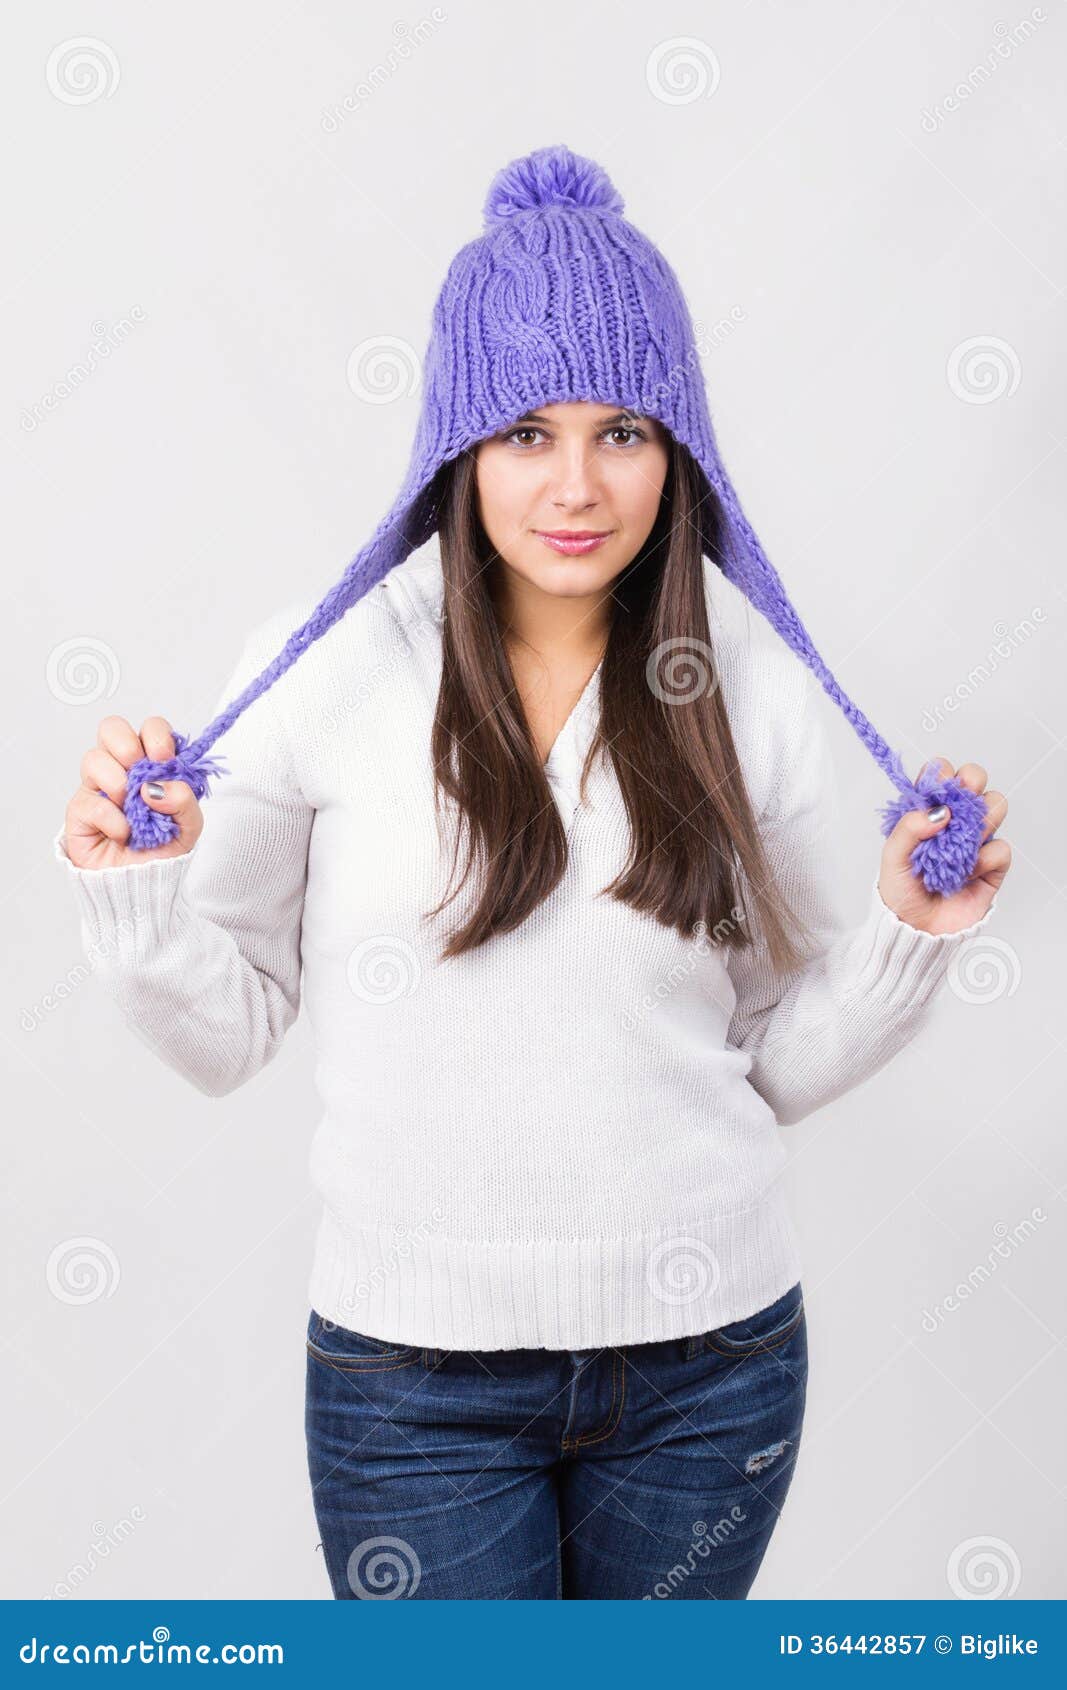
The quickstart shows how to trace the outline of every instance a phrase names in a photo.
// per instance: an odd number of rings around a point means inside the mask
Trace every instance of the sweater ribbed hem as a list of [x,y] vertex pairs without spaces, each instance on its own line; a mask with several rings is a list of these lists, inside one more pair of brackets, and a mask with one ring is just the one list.
[[341,1326],[402,1344],[465,1350],[536,1348],[571,1350],[660,1341],[707,1331],[766,1308],[800,1279],[799,1248],[780,1186],[776,1185],[759,1206],[699,1224],[688,1222],[637,1237],[486,1244],[345,1224],[328,1205],[323,1208],[308,1288],[310,1307]]

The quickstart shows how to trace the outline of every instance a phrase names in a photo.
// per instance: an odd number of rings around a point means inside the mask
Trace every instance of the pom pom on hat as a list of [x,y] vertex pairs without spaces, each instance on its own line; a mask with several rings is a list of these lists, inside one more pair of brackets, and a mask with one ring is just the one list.
[[954,777],[943,777],[935,764],[925,765],[914,783],[902,790],[882,808],[881,831],[886,837],[908,811],[926,810],[943,803],[949,806],[950,820],[937,833],[922,841],[911,851],[910,862],[913,875],[922,878],[928,892],[949,896],[962,888],[973,872],[979,850],[983,842],[983,827],[988,808],[985,797],[963,785]]
[[594,161],[575,154],[563,144],[538,149],[511,162],[497,173],[490,186],[483,208],[484,229],[488,230],[519,214],[557,205],[575,209],[588,209],[622,214],[625,202],[601,166]]

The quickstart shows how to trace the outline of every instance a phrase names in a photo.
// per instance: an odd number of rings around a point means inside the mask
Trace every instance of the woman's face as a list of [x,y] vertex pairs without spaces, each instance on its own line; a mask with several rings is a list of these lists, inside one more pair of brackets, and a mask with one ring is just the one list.
[[[656,420],[607,404],[585,401],[547,405],[526,414],[504,432],[479,443],[475,449],[478,514],[493,549],[505,564],[539,589],[554,595],[580,597],[607,587],[636,556],[655,524],[669,463],[667,432]],[[565,536],[586,537],[570,543]],[[590,545],[590,536],[605,537]]]

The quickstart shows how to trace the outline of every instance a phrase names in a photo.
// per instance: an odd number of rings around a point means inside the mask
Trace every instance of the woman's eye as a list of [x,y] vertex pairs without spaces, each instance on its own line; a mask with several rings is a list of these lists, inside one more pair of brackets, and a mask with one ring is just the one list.
[[[617,425],[605,431],[604,438],[619,435],[629,436],[630,439],[615,443],[627,448],[632,444],[648,439],[646,433],[636,426],[624,425]],[[508,431],[501,438],[506,443],[514,442],[523,447],[528,442],[520,437],[539,436],[543,431],[533,425],[525,425]]]

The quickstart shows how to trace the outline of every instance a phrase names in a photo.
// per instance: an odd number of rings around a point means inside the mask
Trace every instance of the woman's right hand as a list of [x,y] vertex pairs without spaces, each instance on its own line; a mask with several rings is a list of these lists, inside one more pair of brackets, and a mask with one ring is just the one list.
[[163,797],[153,798],[143,786],[140,794],[149,808],[172,817],[180,830],[175,838],[162,845],[142,850],[129,848],[130,825],[122,807],[126,794],[128,769],[144,757],[161,762],[175,756],[174,734],[168,722],[160,716],[146,718],[139,737],[127,720],[115,714],[100,720],[96,746],[86,752],[81,764],[82,783],[67,805],[64,833],[67,854],[76,868],[96,869],[128,865],[188,854],[203,831],[203,816],[199,802],[186,781],[163,781]]

